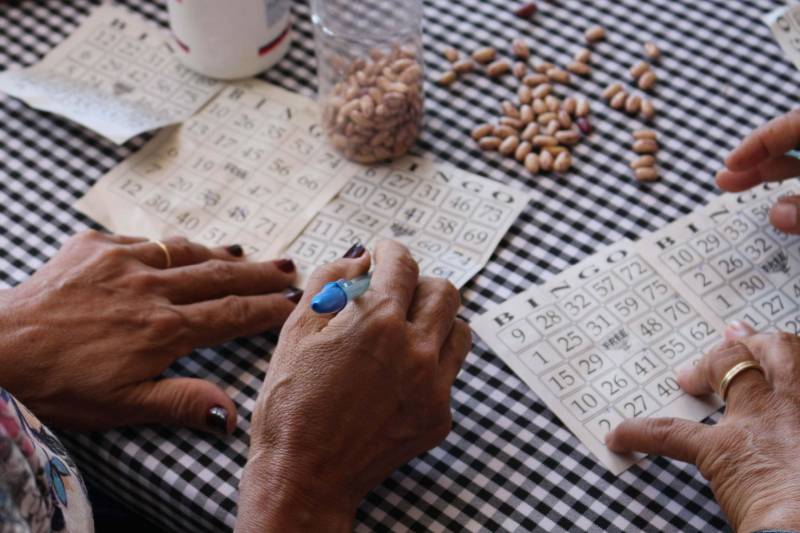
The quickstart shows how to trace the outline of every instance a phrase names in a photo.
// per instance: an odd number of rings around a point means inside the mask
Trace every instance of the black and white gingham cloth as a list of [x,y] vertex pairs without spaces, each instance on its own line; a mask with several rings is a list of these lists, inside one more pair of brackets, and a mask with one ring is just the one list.
[[[782,4],[779,0],[565,0],[541,3],[533,24],[513,16],[514,0],[425,0],[425,42],[429,79],[446,66],[440,50],[449,43],[465,53],[490,44],[507,54],[511,38],[526,36],[536,57],[564,65],[583,41],[583,30],[598,23],[608,28],[608,39],[594,48],[592,77],[575,83],[581,92],[592,96],[595,133],[575,149],[575,167],[567,176],[529,176],[517,163],[478,151],[468,133],[473,126],[497,117],[500,100],[511,97],[516,84],[510,78],[497,83],[475,73],[446,89],[428,83],[426,128],[418,151],[532,193],[534,199],[500,245],[489,266],[463,290],[467,318],[549,277],[604,245],[625,237],[634,239],[696,208],[715,195],[712,177],[725,153],[754,126],[793,107],[800,76],[786,60],[759,17]],[[528,388],[478,340],[454,389],[454,429],[444,444],[405,465],[366,498],[357,515],[357,530],[595,530],[708,531],[728,527],[706,484],[695,468],[663,459],[648,460],[617,478],[605,471]],[[219,439],[184,430],[141,428],[65,437],[86,476],[131,507],[175,531],[222,531],[234,525],[237,483],[246,457],[250,414],[276,337],[265,335],[233,342],[214,350],[201,350],[173,365],[172,373],[205,377],[222,385],[239,405],[240,424],[233,438]],[[142,145],[146,136],[119,147],[62,119],[30,109],[13,99],[0,95],[0,285],[11,286],[23,281],[53,255],[66,237],[93,224],[72,209],[72,204],[103,174]],[[599,94],[610,81],[629,81],[628,68],[641,58],[644,40],[655,40],[665,53],[658,65],[657,122],[662,148],[658,157],[664,180],[641,186],[630,179],[630,132],[639,123],[601,104]],[[0,69],[34,63],[78,26],[95,1],[22,0],[0,3]],[[295,40],[289,55],[263,78],[311,97],[315,88],[315,66],[308,4],[296,2]],[[129,0],[122,3],[163,25],[167,16],[161,2]]]

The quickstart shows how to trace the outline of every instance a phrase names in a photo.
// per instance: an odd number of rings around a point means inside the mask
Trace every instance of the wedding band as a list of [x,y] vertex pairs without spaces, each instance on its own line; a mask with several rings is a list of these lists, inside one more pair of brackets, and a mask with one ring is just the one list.
[[727,393],[731,383],[739,374],[748,369],[753,369],[757,370],[763,374],[764,370],[758,362],[754,360],[746,360],[735,365],[726,372],[721,381],[719,389],[721,398],[726,401]]
[[158,246],[163,252],[165,256],[165,260],[166,264],[164,268],[167,269],[171,268],[172,264],[172,260],[171,255],[167,246],[162,242],[157,240],[151,241]]

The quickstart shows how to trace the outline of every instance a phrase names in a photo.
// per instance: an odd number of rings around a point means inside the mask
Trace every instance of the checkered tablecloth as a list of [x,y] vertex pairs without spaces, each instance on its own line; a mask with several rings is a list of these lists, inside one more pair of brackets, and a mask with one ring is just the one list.
[[[800,76],[784,58],[759,17],[782,3],[777,0],[566,0],[542,2],[533,24],[513,16],[514,0],[425,0],[425,40],[429,79],[446,66],[440,52],[446,43],[467,52],[488,44],[506,52],[513,37],[528,37],[535,57],[564,64],[581,42],[584,29],[598,23],[609,29],[607,40],[595,48],[592,77],[576,83],[580,92],[592,95],[595,135],[575,148],[575,169],[565,176],[529,176],[517,163],[479,152],[469,137],[469,129],[498,115],[499,101],[512,95],[515,83],[471,75],[447,89],[428,84],[426,129],[417,151],[425,156],[442,159],[533,194],[533,199],[485,269],[463,290],[467,318],[549,277],[601,247],[624,237],[634,239],[694,209],[716,194],[712,178],[724,153],[754,126],[791,108],[800,86]],[[708,487],[695,468],[663,459],[647,460],[617,478],[602,469],[536,396],[478,339],[453,390],[454,429],[444,444],[405,465],[366,498],[357,515],[357,530],[709,530],[728,527]],[[264,335],[197,352],[173,365],[172,373],[203,376],[221,384],[239,405],[240,423],[234,436],[224,439],[162,427],[126,429],[91,435],[65,436],[85,475],[136,510],[177,531],[222,531],[234,525],[238,480],[246,458],[248,421],[276,337]],[[0,95],[0,284],[11,287],[25,279],[55,253],[64,238],[93,224],[73,210],[72,205],[103,174],[142,145],[146,136],[119,147],[62,119],[30,109],[13,99]],[[660,78],[656,100],[662,148],[659,158],[664,180],[641,186],[630,179],[630,132],[638,123],[600,103],[598,94],[610,81],[629,80],[627,68],[642,57],[641,44],[649,38],[659,43],[665,55],[656,69]],[[0,2],[0,69],[34,63],[78,26],[95,1],[26,0]],[[315,66],[308,4],[295,2],[295,41],[287,57],[263,78],[311,97],[315,87]],[[122,3],[163,25],[167,19],[163,3],[129,0]]]

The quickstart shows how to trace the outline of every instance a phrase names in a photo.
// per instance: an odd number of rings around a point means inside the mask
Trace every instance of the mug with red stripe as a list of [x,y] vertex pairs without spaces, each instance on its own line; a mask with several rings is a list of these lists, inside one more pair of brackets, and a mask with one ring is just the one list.
[[291,37],[291,0],[168,0],[169,19],[174,43],[179,56],[186,66],[206,76],[221,79],[235,79],[253,76],[268,69],[280,60],[288,49]]

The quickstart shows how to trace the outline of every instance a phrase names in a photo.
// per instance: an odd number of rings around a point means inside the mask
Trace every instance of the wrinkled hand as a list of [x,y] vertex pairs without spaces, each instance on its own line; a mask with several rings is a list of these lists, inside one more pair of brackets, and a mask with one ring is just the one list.
[[[795,109],[787,114],[772,120],[752,133],[728,157],[725,162],[727,168],[720,171],[716,178],[719,187],[729,192],[740,192],[765,182],[779,181],[789,178],[800,176],[800,160],[786,155],[791,150],[800,149],[800,109]],[[782,198],[770,211],[770,220],[775,227],[787,233],[800,234],[800,196]]]
[[89,231],[71,238],[57,255],[29,280],[6,292],[0,306],[0,385],[16,396],[44,421],[63,428],[92,430],[139,423],[164,423],[228,433],[235,427],[235,405],[218,386],[202,379],[174,378],[153,381],[174,361],[197,347],[215,345],[235,337],[279,327],[296,305],[280,293],[292,281],[294,266],[290,261],[255,263],[240,261],[241,247],[210,249],[179,238],[165,240],[174,266],[165,270],[166,256],[157,244],[142,239],[107,235]]
[[702,475],[708,480],[718,502],[735,531],[750,532],[761,529],[800,530],[800,384],[800,337],[788,334],[755,334],[742,323],[726,332],[728,342],[705,355],[696,367],[690,367],[678,375],[678,382],[685,391],[696,396],[718,393],[720,382],[727,371],[740,361],[756,359],[767,375],[753,369],[742,371],[729,385],[725,414],[717,425],[711,426],[680,419],[658,418],[625,421],[606,437],[606,443],[610,450],[620,453],[634,451],[667,456],[682,461],[696,464]]
[[310,298],[326,281],[357,276],[369,270],[370,256],[341,260],[316,271],[309,283],[305,295],[284,328],[254,410],[250,454],[240,488],[240,500],[236,532],[350,530],[358,504],[366,493],[408,460],[440,443],[451,430],[450,389],[471,345],[470,329],[455,317],[461,301],[458,292],[448,281],[418,277],[418,268],[405,246],[387,241],[377,246],[371,289],[335,316],[314,314],[309,308]]

